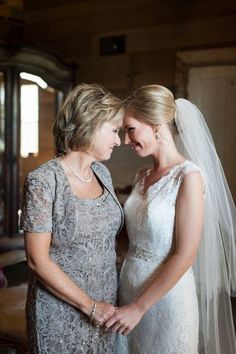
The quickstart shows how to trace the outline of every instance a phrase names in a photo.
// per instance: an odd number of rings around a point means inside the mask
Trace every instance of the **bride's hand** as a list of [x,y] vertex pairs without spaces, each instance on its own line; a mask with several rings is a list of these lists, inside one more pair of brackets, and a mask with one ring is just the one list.
[[107,330],[109,330],[109,329],[113,332],[117,332],[121,334],[126,335],[139,323],[142,318],[144,314],[144,312],[142,308],[137,304],[135,303],[131,303],[133,304],[126,305],[118,308],[117,307],[115,312],[113,315],[104,325]]

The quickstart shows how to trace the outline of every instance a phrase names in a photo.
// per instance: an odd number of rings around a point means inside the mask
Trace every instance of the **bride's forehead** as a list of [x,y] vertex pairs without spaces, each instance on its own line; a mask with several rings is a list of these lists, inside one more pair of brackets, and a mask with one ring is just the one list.
[[123,128],[130,127],[132,127],[131,126],[136,128],[141,127],[145,127],[143,126],[149,125],[142,116],[138,116],[130,114],[128,114],[124,116],[123,123]]
[[138,122],[138,120],[136,116],[131,112],[130,113],[129,111],[125,113],[123,120],[124,123],[133,123]]
[[123,129],[125,129],[131,126],[137,126],[138,122],[136,119],[130,116],[126,116],[125,118],[124,116],[123,123]]

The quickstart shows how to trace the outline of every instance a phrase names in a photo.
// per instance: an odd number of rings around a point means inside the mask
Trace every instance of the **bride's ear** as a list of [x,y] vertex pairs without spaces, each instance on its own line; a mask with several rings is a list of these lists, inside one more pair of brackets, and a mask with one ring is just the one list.
[[155,134],[157,134],[159,132],[160,126],[161,125],[153,125],[153,129]]
[[156,125],[153,127],[155,136],[157,140],[159,140],[161,136],[159,132],[160,126],[161,125]]

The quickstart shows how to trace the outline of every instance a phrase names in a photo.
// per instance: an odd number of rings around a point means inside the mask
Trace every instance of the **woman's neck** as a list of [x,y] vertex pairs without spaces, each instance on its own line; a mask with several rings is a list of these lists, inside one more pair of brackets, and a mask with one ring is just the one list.
[[159,154],[155,156],[152,157],[154,158],[153,165],[153,170],[160,170],[170,168],[176,165],[185,161],[186,160],[184,156],[179,153],[175,146],[164,146],[166,147],[160,149]]
[[94,161],[90,155],[85,152],[81,151],[74,151],[70,152],[63,157],[62,158],[73,170],[78,171],[83,175],[87,175],[91,168],[91,165]]

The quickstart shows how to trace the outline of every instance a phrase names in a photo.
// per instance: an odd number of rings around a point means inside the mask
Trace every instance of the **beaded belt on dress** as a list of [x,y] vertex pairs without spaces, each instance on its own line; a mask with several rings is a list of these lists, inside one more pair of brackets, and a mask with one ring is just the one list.
[[129,249],[128,254],[137,258],[147,261],[151,262],[155,262],[160,263],[164,261],[163,257],[156,255],[158,254],[153,253],[146,249],[141,246],[142,245],[132,243],[129,245]]

